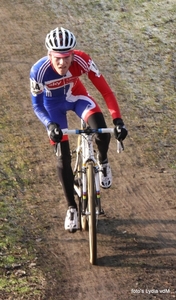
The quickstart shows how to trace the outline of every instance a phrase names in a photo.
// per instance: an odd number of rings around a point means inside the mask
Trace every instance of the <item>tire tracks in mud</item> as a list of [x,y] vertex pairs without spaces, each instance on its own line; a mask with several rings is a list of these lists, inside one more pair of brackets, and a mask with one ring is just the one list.
[[[106,215],[100,219],[98,227],[98,266],[91,266],[89,262],[88,232],[78,232],[74,234],[70,234],[65,231],[63,227],[64,221],[65,204],[63,198],[58,205],[50,200],[47,206],[54,207],[54,212],[50,225],[53,228],[47,236],[47,242],[49,254],[48,259],[54,262],[54,269],[51,278],[57,278],[54,289],[49,280],[47,289],[50,296],[61,297],[69,299],[74,295],[75,299],[120,299],[132,299],[131,289],[135,288],[136,283],[140,282],[141,288],[155,284],[161,288],[167,288],[171,287],[174,291],[175,277],[176,248],[175,237],[175,211],[166,203],[173,197],[174,193],[166,193],[164,185],[168,181],[159,174],[157,172],[155,180],[153,173],[147,172],[146,179],[141,180],[141,173],[135,179],[132,174],[124,174],[124,179],[123,184],[118,188],[113,187],[106,192],[103,192],[103,205]],[[113,194],[117,195],[116,204],[109,200]],[[55,268],[61,270],[61,277],[55,276]],[[162,182],[161,189],[157,188],[158,179]],[[59,217],[53,219],[54,214]],[[46,251],[44,247],[41,251]]]
[[[28,22],[32,19],[26,8],[32,11],[32,4],[20,1],[14,8],[13,16],[23,17],[23,34],[28,27],[28,36],[24,42],[21,38],[22,23],[14,22],[7,22],[5,33],[15,32],[17,41],[13,45],[6,40],[5,56],[3,64],[2,83],[3,96],[9,103],[4,101],[12,128],[16,130],[16,135],[21,137],[21,145],[27,153],[30,168],[28,175],[31,183],[21,197],[27,208],[29,215],[24,217],[28,236],[34,243],[37,259],[37,268],[42,270],[42,274],[45,279],[45,288],[41,300],[81,299],[114,300],[139,299],[149,299],[149,294],[132,294],[131,289],[138,289],[167,288],[171,291],[169,295],[160,295],[158,299],[166,299],[175,298],[176,276],[176,249],[175,230],[176,226],[175,181],[170,170],[166,173],[161,173],[157,170],[151,170],[146,167],[137,166],[129,155],[128,149],[129,141],[126,142],[126,150],[122,158],[114,159],[114,149],[110,151],[109,159],[113,162],[113,172],[114,182],[112,188],[103,193],[102,203],[106,214],[99,222],[98,229],[98,266],[91,266],[89,262],[88,234],[78,232],[72,235],[65,232],[63,227],[66,209],[65,202],[56,174],[56,161],[47,139],[45,130],[33,115],[29,97],[26,93],[29,89],[28,80],[28,73],[30,66],[36,57],[36,52],[42,52],[39,41],[43,42],[44,30],[41,35],[40,30],[45,27],[47,22],[50,27],[50,16],[38,19],[39,33],[34,37],[35,28],[33,24]],[[4,11],[6,15],[5,21],[11,20],[11,2],[7,0],[7,7]],[[31,49],[30,40],[36,41],[35,50]],[[13,54],[10,61],[8,57],[11,50],[13,46]],[[11,83],[10,90],[8,85],[9,79],[16,78]],[[24,50],[20,53],[22,42]],[[74,119],[71,119],[71,124],[74,124]],[[92,34],[95,40],[96,35]],[[2,7],[6,7],[5,2]],[[143,152],[139,149],[139,154]]]

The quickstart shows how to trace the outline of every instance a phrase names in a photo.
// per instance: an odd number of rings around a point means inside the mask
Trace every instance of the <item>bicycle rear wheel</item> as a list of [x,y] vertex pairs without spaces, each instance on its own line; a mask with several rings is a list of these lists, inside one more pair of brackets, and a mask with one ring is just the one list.
[[97,244],[96,225],[96,219],[95,194],[95,184],[94,177],[93,162],[89,162],[88,165],[88,171],[87,175],[88,185],[88,207],[89,213],[88,217],[89,231],[89,239],[90,259],[90,263],[94,265],[96,265],[97,261]]

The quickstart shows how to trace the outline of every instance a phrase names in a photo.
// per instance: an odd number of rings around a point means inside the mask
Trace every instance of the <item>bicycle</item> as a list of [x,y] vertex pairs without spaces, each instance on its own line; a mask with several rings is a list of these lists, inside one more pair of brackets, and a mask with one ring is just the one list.
[[[73,170],[74,178],[74,190],[78,200],[78,214],[79,226],[80,230],[89,231],[89,240],[90,262],[92,265],[96,265],[97,261],[97,232],[98,216],[105,214],[101,206],[100,190],[99,171],[100,171],[97,159],[95,156],[96,151],[94,150],[93,143],[93,138],[95,134],[100,133],[113,133],[115,128],[105,128],[93,129],[88,126],[82,119],[81,121],[81,129],[69,129],[63,130],[63,134],[69,135],[74,134],[78,135],[77,146],[75,150],[71,152],[72,158],[73,161],[73,155],[76,154],[76,158],[74,164]],[[122,142],[117,142],[117,152],[120,153],[124,148]],[[59,147],[58,143],[58,148],[56,154],[58,156]]]

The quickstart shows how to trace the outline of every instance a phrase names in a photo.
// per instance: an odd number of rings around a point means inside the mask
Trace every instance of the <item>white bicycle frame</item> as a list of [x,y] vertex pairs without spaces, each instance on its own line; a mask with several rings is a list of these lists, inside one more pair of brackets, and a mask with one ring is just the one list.
[[[82,177],[81,175],[82,183],[82,187],[80,188],[75,185],[74,188],[79,197],[83,196],[83,200],[86,199],[87,195],[87,182],[86,165],[88,161],[93,161],[94,165],[95,184],[96,196],[98,200],[100,197],[100,191],[99,170],[99,166],[95,157],[95,155],[93,145],[93,138],[94,134],[93,133],[89,134],[82,132],[86,128],[86,124],[82,119],[81,121],[81,127],[84,129],[66,129],[62,130],[63,134],[66,135],[80,134],[81,136],[81,141],[79,145],[77,146],[76,151],[76,160],[73,172],[75,174],[77,170],[79,163],[80,152],[81,152],[82,158],[82,171],[81,169]],[[89,129],[95,131],[95,133],[114,133],[114,128],[101,128],[97,129]],[[117,152],[119,153],[123,151],[123,145],[121,142],[117,141]],[[58,148],[56,155],[58,155],[59,150]]]

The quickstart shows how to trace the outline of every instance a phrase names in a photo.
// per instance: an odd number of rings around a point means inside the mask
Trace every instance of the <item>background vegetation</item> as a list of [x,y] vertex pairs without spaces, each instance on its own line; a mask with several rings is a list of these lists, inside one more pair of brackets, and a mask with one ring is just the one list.
[[[175,180],[176,174],[176,108],[175,104],[176,84],[176,56],[175,52],[176,44],[176,4],[174,0],[141,1],[139,0],[113,1],[105,0],[101,1],[81,0],[50,1],[42,0],[31,1],[25,0],[1,0],[0,25],[1,46],[0,55],[1,60],[0,69],[0,101],[1,105],[0,116],[0,224],[0,292],[2,299],[42,299],[45,289],[45,272],[51,272],[50,268],[43,273],[37,265],[38,254],[36,250],[36,244],[44,241],[40,223],[37,220],[39,212],[37,210],[37,196],[41,189],[46,188],[47,184],[47,176],[54,177],[53,169],[35,168],[35,175],[33,166],[43,165],[48,156],[45,150],[48,146],[47,136],[33,113],[31,108],[29,88],[29,71],[33,63],[47,53],[44,44],[45,36],[49,30],[57,26],[62,26],[73,30],[78,40],[78,47],[90,54],[108,81],[118,98],[124,121],[130,133],[125,145],[127,155],[132,156],[131,163],[139,168],[148,167],[171,173]],[[87,87],[100,103],[110,126],[113,123],[99,94],[93,89],[91,84],[84,78]],[[70,126],[75,123],[71,119]],[[41,143],[44,148],[40,148]],[[43,221],[45,225],[45,215]]]

